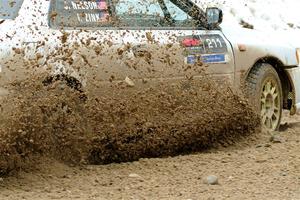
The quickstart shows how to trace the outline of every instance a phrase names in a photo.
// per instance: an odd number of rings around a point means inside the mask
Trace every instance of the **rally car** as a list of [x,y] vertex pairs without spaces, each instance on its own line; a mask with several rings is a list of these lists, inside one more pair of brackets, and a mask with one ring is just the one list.
[[[267,34],[248,29],[222,26],[223,13],[219,8],[209,7],[205,11],[193,0],[82,0],[16,0],[0,0],[0,81],[2,94],[9,92],[5,86],[12,81],[22,80],[29,65],[35,67],[30,67],[30,71],[38,71],[43,68],[52,69],[45,81],[52,82],[58,77],[67,81],[71,86],[81,90],[90,87],[92,79],[102,83],[124,80],[130,85],[146,80],[180,80],[188,74],[196,79],[201,73],[196,70],[187,72],[186,67],[201,62],[208,66],[206,74],[217,78],[231,85],[235,88],[239,88],[245,85],[261,114],[263,125],[272,130],[278,129],[283,109],[290,110],[293,115],[300,107],[300,86],[299,79],[300,75],[299,64],[300,50],[296,47],[271,33]],[[98,87],[99,91],[105,87]]]

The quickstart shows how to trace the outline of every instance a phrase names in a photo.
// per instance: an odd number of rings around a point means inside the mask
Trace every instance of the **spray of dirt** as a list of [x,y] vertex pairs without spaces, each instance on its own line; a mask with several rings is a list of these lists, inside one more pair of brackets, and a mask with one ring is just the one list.
[[228,87],[219,87],[208,77],[204,77],[200,80],[186,80],[176,84],[159,84],[155,87],[150,86],[146,89],[140,90],[120,84],[111,83],[110,90],[114,92],[83,96],[81,92],[75,91],[60,81],[47,86],[43,85],[40,78],[31,78],[14,88],[15,92],[1,101],[2,114],[0,132],[0,174],[4,175],[17,169],[25,168],[34,163],[34,156],[48,156],[71,164],[105,164],[115,162],[124,162],[138,160],[138,158],[172,156],[197,151],[217,143],[224,143],[240,136],[246,135],[256,130],[260,123],[259,118],[248,105],[247,101],[237,95]]
[[[130,47],[129,43],[120,49],[113,46],[113,42],[93,41],[89,34],[86,42],[80,39],[80,32],[72,35],[62,32],[61,45],[56,47],[54,51],[44,56],[46,62],[41,62],[41,54],[28,61],[24,61],[25,51],[21,49],[15,49],[15,55],[6,64],[8,69],[12,66],[20,66],[16,72],[21,73],[22,67],[26,73],[16,77],[19,81],[14,83],[10,89],[11,93],[0,101],[0,175],[5,175],[12,171],[28,168],[42,155],[68,163],[77,164],[105,164],[115,162],[124,162],[138,160],[139,158],[172,156],[197,151],[211,146],[218,143],[225,144],[230,141],[234,141],[237,137],[246,135],[256,130],[260,123],[259,117],[251,108],[246,100],[233,92],[230,87],[217,85],[211,78],[205,74],[205,67],[198,63],[193,66],[182,65],[182,48],[175,45],[154,45],[155,41],[150,34],[146,34],[149,44],[149,53],[136,55],[133,59],[128,54]],[[53,73],[53,66],[56,72],[70,74],[74,73],[84,77],[89,74],[88,82],[90,86],[95,87],[94,92],[84,93],[79,84],[66,82],[71,76],[60,79],[48,75]],[[44,76],[39,73],[46,66],[49,73]],[[15,75],[15,71],[6,70],[6,78],[11,73]],[[169,77],[184,77],[181,81]],[[62,66],[71,70],[58,70]],[[73,39],[82,43],[68,41]],[[158,76],[161,80],[152,78]]]

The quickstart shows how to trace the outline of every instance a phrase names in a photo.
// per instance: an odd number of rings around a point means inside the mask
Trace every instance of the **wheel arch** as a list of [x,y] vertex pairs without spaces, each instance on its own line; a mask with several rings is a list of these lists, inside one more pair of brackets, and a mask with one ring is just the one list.
[[263,57],[258,59],[248,71],[246,75],[247,78],[249,74],[253,68],[259,64],[264,63],[270,64],[276,71],[280,79],[282,87],[283,101],[283,109],[291,110],[293,107],[295,103],[295,88],[293,83],[291,80],[291,78],[285,69],[285,67],[282,61],[279,59],[273,56],[266,56],[268,57]]

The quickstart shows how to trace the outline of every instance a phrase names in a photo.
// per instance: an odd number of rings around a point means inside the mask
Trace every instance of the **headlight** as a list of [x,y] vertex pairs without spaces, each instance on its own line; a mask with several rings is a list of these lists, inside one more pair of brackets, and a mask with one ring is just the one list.
[[296,56],[298,64],[299,66],[300,64],[300,48],[299,48],[297,49],[296,50]]

